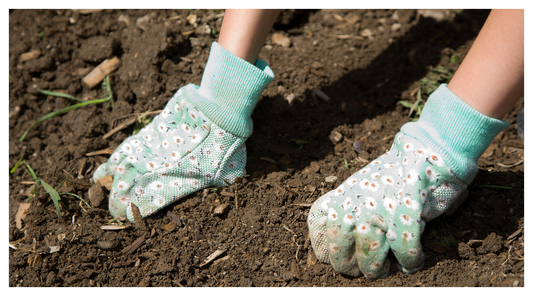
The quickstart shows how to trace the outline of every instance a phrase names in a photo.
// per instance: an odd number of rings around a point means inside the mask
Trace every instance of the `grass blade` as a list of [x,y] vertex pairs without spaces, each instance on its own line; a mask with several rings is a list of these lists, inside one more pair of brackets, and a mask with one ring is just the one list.
[[23,156],[22,156],[11,170],[10,173],[11,174],[15,173],[14,172],[20,165],[23,161]]
[[86,106],[92,104],[104,103],[105,102],[109,100],[110,99],[94,99],[96,100],[92,100],[81,103],[76,104],[47,114],[38,119],[28,130],[27,129],[19,140],[21,143],[29,132],[31,130],[36,126],[45,121],[52,118],[67,112],[71,110]]
[[64,192],[65,193],[60,193],[63,194],[71,195],[73,196],[84,202],[91,210],[92,208],[92,206],[90,205],[83,199],[77,195],[76,194]]
[[58,219],[61,220],[60,207],[59,208],[60,197],[56,190],[44,181],[41,179],[40,181],[43,187],[49,194],[53,202],[55,207],[58,214]]
[[46,95],[59,97],[66,98],[74,100],[81,102],[85,102],[84,101],[76,97],[72,96],[71,95],[58,92],[54,92],[40,89],[37,90],[40,92]]

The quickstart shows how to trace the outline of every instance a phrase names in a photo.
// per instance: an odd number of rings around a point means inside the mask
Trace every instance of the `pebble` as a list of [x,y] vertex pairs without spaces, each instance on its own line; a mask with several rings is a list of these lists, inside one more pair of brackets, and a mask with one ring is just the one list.
[[335,182],[338,178],[339,177],[333,176],[329,176],[325,178],[325,181],[329,183],[331,183]]
[[280,45],[284,47],[288,47],[291,45],[291,41],[290,38],[283,35],[279,33],[273,33],[271,38],[273,43]]

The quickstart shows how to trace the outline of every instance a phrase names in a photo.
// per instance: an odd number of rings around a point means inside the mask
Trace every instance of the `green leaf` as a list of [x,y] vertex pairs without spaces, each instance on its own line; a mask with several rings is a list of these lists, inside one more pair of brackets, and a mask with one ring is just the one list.
[[41,179],[40,181],[43,187],[47,192],[50,196],[53,202],[56,209],[58,215],[58,219],[61,220],[60,207],[59,208],[60,197],[56,190],[44,181]]
[[21,156],[21,157],[15,165],[11,170],[10,173],[13,174],[14,172],[20,165],[23,161],[23,156]]
[[66,98],[74,100],[81,102],[85,102],[83,100],[78,98],[71,95],[58,92],[54,92],[40,89],[38,89],[39,92],[46,95],[59,97]]

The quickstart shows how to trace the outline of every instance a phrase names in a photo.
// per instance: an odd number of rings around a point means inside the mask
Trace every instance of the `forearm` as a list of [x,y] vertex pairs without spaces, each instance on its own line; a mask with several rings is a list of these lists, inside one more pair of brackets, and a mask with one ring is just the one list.
[[226,10],[219,38],[218,43],[228,51],[249,62],[255,64],[261,49],[280,11],[281,10],[261,9],[253,9],[235,10],[230,9]]
[[524,92],[524,10],[493,10],[490,14],[479,35],[459,68],[448,85],[449,89],[460,98],[472,107],[483,114],[493,118],[502,119]]

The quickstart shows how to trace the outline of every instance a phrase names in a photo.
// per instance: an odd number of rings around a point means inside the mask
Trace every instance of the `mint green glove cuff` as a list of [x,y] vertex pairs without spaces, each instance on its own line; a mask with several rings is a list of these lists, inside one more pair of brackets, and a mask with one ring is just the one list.
[[255,66],[231,53],[225,49],[216,42],[213,42],[209,58],[205,68],[201,84],[198,90],[199,96],[191,97],[190,101],[195,106],[208,118],[223,129],[237,136],[247,138],[252,134],[253,126],[251,115],[254,108],[263,90],[274,78],[273,72],[266,62],[258,59]]
[[400,130],[406,134],[418,140],[441,155],[446,163],[459,179],[468,184],[472,182],[478,170],[477,160],[487,148],[497,134],[509,126],[507,122],[485,116],[465,103],[448,89],[446,84],[442,84],[438,89],[431,94],[418,121],[405,124]]

